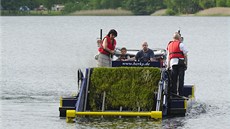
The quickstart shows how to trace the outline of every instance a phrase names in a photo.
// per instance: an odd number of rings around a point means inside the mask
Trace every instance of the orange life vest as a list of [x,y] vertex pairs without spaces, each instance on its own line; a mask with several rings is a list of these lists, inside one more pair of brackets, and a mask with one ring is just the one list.
[[[117,40],[113,39],[113,44],[109,36],[106,36],[106,38],[105,36],[103,40],[104,42],[105,37],[107,40],[107,44],[108,42],[107,47],[108,49],[113,50],[114,50],[116,45],[116,41]],[[102,42],[100,45],[100,47],[98,49],[99,52],[103,54],[109,55],[111,53],[108,52],[104,49],[102,44],[104,43]]]
[[181,52],[179,45],[180,45],[180,41],[176,40],[172,41],[170,41],[168,45],[167,49],[169,53],[169,57],[170,59],[175,58],[184,58],[184,55],[182,50]]

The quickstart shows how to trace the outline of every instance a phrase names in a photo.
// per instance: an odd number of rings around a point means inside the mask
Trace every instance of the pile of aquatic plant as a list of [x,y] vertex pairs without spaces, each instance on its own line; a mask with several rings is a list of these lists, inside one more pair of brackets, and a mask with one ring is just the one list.
[[108,110],[119,110],[120,106],[125,110],[133,111],[137,111],[139,106],[142,111],[150,111],[154,109],[153,104],[154,106],[154,92],[157,92],[158,88],[158,83],[160,79],[160,69],[151,67],[129,67],[109,68],[105,68],[94,68],[91,77],[89,91],[89,101],[90,110],[95,111],[101,111],[102,107],[103,95],[104,91],[106,92],[105,103],[104,107],[105,111]]

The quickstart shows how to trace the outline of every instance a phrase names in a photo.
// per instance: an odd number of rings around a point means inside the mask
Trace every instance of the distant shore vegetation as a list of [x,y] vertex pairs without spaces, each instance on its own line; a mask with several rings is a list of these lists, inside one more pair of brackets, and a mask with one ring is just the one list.
[[[15,16],[26,15],[96,15],[100,16],[111,15],[143,15],[186,15],[192,14],[205,15],[219,15],[230,16],[229,12],[230,4],[230,0],[1,0],[1,5],[0,7],[1,11],[1,15],[7,15],[5,16],[11,15]],[[200,11],[209,9],[210,8],[215,8],[217,13],[211,14],[206,12],[200,13]],[[219,11],[223,9],[225,11]],[[223,7],[225,8],[218,8]]]

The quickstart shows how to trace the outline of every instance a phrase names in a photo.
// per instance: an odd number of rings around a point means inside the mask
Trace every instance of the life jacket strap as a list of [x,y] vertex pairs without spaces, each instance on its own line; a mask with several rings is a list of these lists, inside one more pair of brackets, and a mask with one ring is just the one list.
[[184,55],[183,52],[170,52],[169,55],[174,54],[180,54]]

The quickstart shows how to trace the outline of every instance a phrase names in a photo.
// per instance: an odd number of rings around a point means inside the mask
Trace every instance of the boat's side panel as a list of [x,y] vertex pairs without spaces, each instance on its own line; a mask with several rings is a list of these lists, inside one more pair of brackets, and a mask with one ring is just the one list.
[[68,97],[62,98],[62,107],[75,107],[77,99],[76,96],[71,96],[73,97]]
[[76,111],[83,111],[84,107],[85,97],[87,82],[87,79],[88,75],[87,77],[89,70],[90,69],[86,69],[85,79],[84,77],[83,82],[79,92],[79,96],[76,104]]
[[113,61],[112,63],[112,67],[158,67],[158,68],[162,67],[161,62],[158,61],[154,62],[143,62],[129,61]]
[[169,114],[167,115],[172,116],[185,116],[185,115],[187,108],[187,100],[182,98],[172,98],[169,103],[170,107],[169,108]]
[[66,117],[66,110],[73,110],[74,108],[74,111],[76,107],[75,107],[77,99],[78,96],[72,96],[70,97],[61,97],[60,100],[59,114],[60,112],[59,116],[62,117]]
[[194,98],[195,97],[194,93],[195,87],[194,85],[184,85],[184,90],[183,88],[184,96],[190,98]]
[[186,103],[185,105],[186,101],[186,100],[182,98],[177,98],[175,99],[171,99],[170,102],[170,108],[187,108],[185,107]]
[[75,107],[59,107],[59,116],[62,117],[66,117],[66,111],[69,110],[75,110]]

